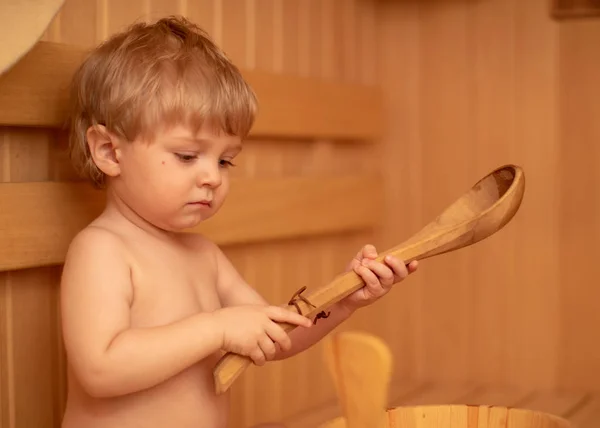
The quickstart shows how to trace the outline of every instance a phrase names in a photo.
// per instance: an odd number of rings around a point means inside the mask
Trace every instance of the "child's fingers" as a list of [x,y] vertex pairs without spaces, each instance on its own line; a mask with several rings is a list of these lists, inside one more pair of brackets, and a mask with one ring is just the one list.
[[266,360],[272,360],[275,356],[277,350],[275,344],[269,336],[265,335],[259,339],[258,343],[264,355]]
[[361,258],[368,258],[373,259],[377,258],[378,253],[377,252],[376,247],[370,244],[366,244],[361,250],[362,256]]
[[247,357],[251,358],[255,365],[260,366],[264,365],[266,361],[266,358],[260,346],[256,346],[250,353]]
[[382,295],[385,290],[383,289],[377,276],[370,269],[366,267],[361,265],[356,269],[356,273],[364,280],[366,287],[370,293],[374,296],[378,296]]
[[292,324],[308,327],[312,326],[312,322],[306,317],[294,311],[289,310],[281,307],[275,306],[270,306],[266,308],[267,314],[272,320],[280,322],[286,322]]
[[417,260],[413,260],[412,263],[411,261],[407,267],[407,268],[410,274],[416,271],[418,267],[418,262]]
[[407,277],[409,272],[407,267],[404,262],[396,257],[386,256],[384,260],[388,266],[392,269],[394,273],[399,279],[403,279]]
[[389,267],[382,263],[375,261],[368,260],[364,260],[363,265],[371,270],[379,279],[383,287],[390,287],[394,282],[394,271]]
[[266,329],[266,333],[272,342],[274,342],[278,344],[282,350],[286,351],[291,348],[291,340],[288,334],[276,323],[272,322],[267,325]]

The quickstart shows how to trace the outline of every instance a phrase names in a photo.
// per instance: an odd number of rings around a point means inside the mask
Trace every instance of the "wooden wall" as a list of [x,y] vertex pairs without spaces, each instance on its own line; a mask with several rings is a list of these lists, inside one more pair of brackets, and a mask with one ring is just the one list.
[[381,1],[379,10],[381,77],[387,99],[387,117],[385,169],[398,196],[387,207],[386,230],[391,237],[413,230],[433,216],[467,184],[501,163],[512,162],[524,166],[528,183],[522,208],[513,222],[497,236],[467,250],[423,263],[419,274],[398,300],[406,300],[398,317],[405,330],[394,345],[399,357],[413,376],[435,382],[461,380],[530,387],[594,390],[600,386],[600,343],[596,328],[600,325],[597,251],[600,230],[599,203],[600,83],[600,19],[552,20],[549,0],[509,0]]
[[[89,47],[137,19],[153,19],[170,13],[182,13],[203,26],[243,69],[319,79],[326,82],[372,85],[377,81],[375,3],[370,1],[241,0],[163,1],[67,0],[63,10],[50,27],[44,40]],[[64,355],[60,341],[57,303],[60,266],[36,267],[0,273],[0,426],[13,428],[58,426],[64,404]],[[225,250],[248,281],[257,287],[270,302],[285,303],[300,286],[315,287],[326,283],[343,270],[362,244],[374,241],[373,233],[367,229],[287,239],[226,246]],[[275,181],[297,177],[326,179],[338,176],[357,178],[377,168],[377,144],[371,141],[316,139],[308,137],[289,139],[252,137],[232,174],[238,179],[271,179]],[[233,388],[234,402],[233,427],[240,427],[268,420],[294,420],[296,415],[333,398],[333,387],[328,383],[315,385],[314,380],[327,378],[318,347],[294,359],[247,371]],[[10,127],[0,128],[0,180],[4,183],[75,180],[64,154],[64,139],[56,130]],[[366,313],[352,322],[375,323]],[[293,375],[299,376],[293,383],[285,382]],[[259,396],[258,390],[269,392],[267,396]],[[380,312],[379,318],[393,315]],[[371,186],[366,180],[361,186]]]
[[[369,330],[387,339],[395,356],[395,377],[403,379],[591,390],[600,387],[600,347],[594,333],[600,323],[598,269],[594,255],[600,229],[596,141],[600,141],[600,84],[597,78],[600,67],[600,20],[555,21],[551,19],[547,0],[327,0],[161,0],[69,0],[44,39],[89,47],[136,18],[154,18],[166,13],[182,12],[205,27],[242,68],[381,86],[386,99],[386,124],[381,145],[321,139],[251,139],[235,174],[240,178],[322,177],[378,172],[384,175],[385,205],[373,207],[383,216],[377,235],[368,230],[231,246],[225,249],[243,275],[273,302],[285,301],[300,286],[322,284],[338,273],[363,242],[375,242],[383,250],[418,230],[485,173],[504,162],[518,163],[526,169],[527,189],[521,212],[501,233],[475,247],[423,262],[419,273],[375,307],[363,311],[345,327]],[[57,427],[64,400],[64,360],[58,331],[57,290],[60,266],[0,273],[0,427]],[[298,357],[245,373],[234,387],[234,428],[274,418],[293,421],[304,412],[335,400],[317,347]],[[59,148],[62,140],[54,131],[0,127],[0,182],[17,182],[73,179]],[[270,392],[263,398],[256,395],[263,386]],[[300,374],[293,383],[287,382],[292,374]]]

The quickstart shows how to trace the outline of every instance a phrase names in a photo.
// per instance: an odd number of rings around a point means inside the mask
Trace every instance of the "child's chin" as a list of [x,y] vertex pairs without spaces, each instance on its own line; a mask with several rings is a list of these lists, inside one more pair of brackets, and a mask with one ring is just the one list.
[[179,219],[172,223],[173,231],[177,232],[178,231],[186,231],[194,228],[200,225],[204,221],[212,217],[212,214],[205,213],[202,215],[197,215],[199,214],[185,216]]

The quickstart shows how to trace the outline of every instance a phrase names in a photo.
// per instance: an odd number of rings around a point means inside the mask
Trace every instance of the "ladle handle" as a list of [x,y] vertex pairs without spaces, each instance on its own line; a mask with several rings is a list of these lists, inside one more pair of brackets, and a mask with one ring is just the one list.
[[[306,298],[316,307],[308,308],[307,317],[311,317],[363,287],[365,284],[361,277],[351,270],[339,276],[328,285],[317,290]],[[252,364],[252,360],[248,357],[233,353],[227,353],[218,362],[213,372],[216,394],[221,394],[228,390],[238,377]],[[434,238],[415,244],[406,243],[390,249],[380,254],[376,260],[381,262],[389,254],[402,260],[407,264],[414,260],[430,257],[432,254]],[[284,331],[289,332],[296,328],[296,325],[287,323],[278,323]],[[295,310],[294,306],[288,306],[288,310]]]

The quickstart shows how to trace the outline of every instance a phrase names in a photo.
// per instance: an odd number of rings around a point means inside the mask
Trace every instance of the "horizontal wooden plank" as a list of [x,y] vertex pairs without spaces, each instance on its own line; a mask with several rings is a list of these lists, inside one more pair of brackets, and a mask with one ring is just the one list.
[[[194,231],[203,233],[221,245],[227,245],[366,229],[372,227],[379,221],[378,214],[381,203],[380,182],[378,176],[351,176],[334,178],[234,179],[230,195],[221,211],[217,215],[198,226]],[[62,263],[71,239],[103,209],[104,192],[95,190],[83,183],[47,182],[31,183],[0,183],[0,271],[51,265]]]
[[[256,92],[260,103],[260,112],[251,134],[258,136],[355,139],[368,140],[380,137],[382,130],[382,107],[379,88],[345,83],[329,80],[322,80],[250,70],[241,70],[244,76]],[[69,80],[87,52],[82,48],[49,42],[40,42],[4,75],[0,76],[0,125],[9,125],[52,127],[62,126],[64,122],[65,105]]]

